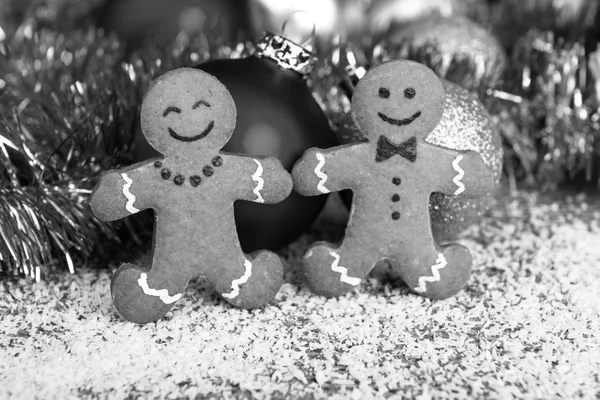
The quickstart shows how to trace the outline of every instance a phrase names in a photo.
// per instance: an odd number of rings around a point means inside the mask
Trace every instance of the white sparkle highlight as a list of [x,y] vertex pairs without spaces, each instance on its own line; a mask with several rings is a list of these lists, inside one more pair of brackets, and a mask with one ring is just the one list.
[[426,286],[428,282],[436,282],[440,281],[441,277],[438,271],[442,269],[448,264],[443,254],[439,253],[436,262],[436,264],[431,267],[432,272],[432,276],[424,276],[420,277],[418,281],[419,283],[419,287],[415,288],[414,291],[420,293],[425,293],[427,289]]
[[127,173],[122,173],[121,175],[125,183],[122,190],[124,195],[128,201],[126,205],[126,210],[132,214],[139,212],[140,210],[133,206],[136,200],[136,197],[130,191],[131,186],[134,181],[128,177]]
[[356,286],[360,284],[361,280],[360,278],[352,277],[348,276],[347,272],[347,268],[339,265],[340,255],[335,252],[331,251],[330,254],[335,259],[331,266],[331,270],[340,274],[340,281],[349,285]]
[[257,184],[253,192],[257,197],[254,201],[255,202],[260,203],[264,203],[265,201],[260,192],[263,189],[264,185],[264,181],[262,178],[263,170],[264,172],[262,165],[258,160],[254,159],[254,161],[257,165],[257,169],[253,175],[252,176],[253,181],[257,182]]
[[459,164],[462,161],[463,157],[462,155],[458,155],[454,161],[453,160],[452,165],[457,174],[453,179],[453,182],[457,185],[457,189],[454,193],[454,195],[458,195],[464,192],[465,190],[465,186],[463,182],[461,181],[465,174],[464,170],[463,170]]
[[316,157],[319,162],[315,169],[314,170],[315,175],[321,179],[319,183],[317,185],[317,189],[322,193],[330,193],[330,190],[325,187],[324,185],[328,178],[328,177],[325,173],[321,171],[321,169],[325,164],[325,159],[323,154],[321,153],[316,153]]
[[222,294],[222,296],[228,299],[232,299],[236,298],[239,294],[240,285],[245,284],[252,275],[252,263],[246,259],[244,263],[245,268],[245,272],[243,276],[238,279],[232,281],[231,285],[232,291],[226,294]]
[[171,296],[168,293],[168,289],[163,289],[157,290],[149,287],[147,281],[147,274],[142,272],[138,280],[138,284],[142,289],[145,294],[150,296],[157,297],[165,304],[171,304],[176,302],[182,297],[181,293]]

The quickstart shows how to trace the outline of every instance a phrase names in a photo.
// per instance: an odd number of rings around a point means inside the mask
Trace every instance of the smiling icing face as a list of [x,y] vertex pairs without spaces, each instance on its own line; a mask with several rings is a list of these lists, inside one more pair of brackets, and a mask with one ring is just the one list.
[[214,77],[200,70],[186,68],[169,72],[158,78],[148,92],[143,102],[141,110],[141,125],[145,136],[150,144],[157,150],[165,155],[188,157],[192,153],[204,150],[212,151],[221,149],[227,142],[231,136],[235,127],[236,111],[234,102],[226,88]]
[[374,141],[379,135],[384,135],[395,141],[405,140],[413,135],[422,140],[436,127],[443,113],[444,101],[444,89],[439,79],[432,70],[421,64],[406,60],[400,60],[387,62],[370,69],[367,73],[359,82],[355,90],[352,101],[352,107],[354,118],[364,135]]

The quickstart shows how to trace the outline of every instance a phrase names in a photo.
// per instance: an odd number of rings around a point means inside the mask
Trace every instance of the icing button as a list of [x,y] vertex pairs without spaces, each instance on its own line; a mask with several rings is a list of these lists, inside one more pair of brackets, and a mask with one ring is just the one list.
[[177,185],[182,185],[185,181],[185,177],[183,175],[179,174],[177,174],[173,180],[173,182]]
[[190,179],[190,183],[193,187],[197,187],[200,185],[201,181],[201,177],[197,175],[194,175],[189,178]]
[[167,180],[170,179],[171,175],[171,171],[169,169],[165,168],[164,167],[161,171],[161,175],[163,179]]
[[400,212],[396,211],[392,213],[392,216],[391,214],[393,220],[399,220],[400,218]]
[[207,177],[208,177],[212,176],[214,172],[213,168],[209,166],[205,166],[203,169],[203,174]]
[[162,167],[162,163],[161,161],[157,161],[154,163],[154,167],[156,168],[160,168]]
[[223,163],[223,161],[222,157],[218,156],[215,156],[212,160],[212,165],[216,167],[220,167]]
[[398,177],[394,177],[392,180],[393,184],[398,186],[399,185],[401,184],[401,179]]
[[391,197],[392,202],[398,202],[400,200],[400,196],[397,194],[392,195],[392,199]]

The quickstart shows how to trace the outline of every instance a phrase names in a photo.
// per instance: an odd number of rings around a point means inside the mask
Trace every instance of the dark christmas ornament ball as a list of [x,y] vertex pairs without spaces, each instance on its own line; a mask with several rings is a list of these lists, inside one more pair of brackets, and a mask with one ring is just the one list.
[[[258,50],[255,56],[241,59],[212,60],[196,66],[213,75],[225,85],[234,99],[238,112],[236,128],[231,139],[223,150],[257,156],[273,156],[279,158],[285,168],[290,171],[296,160],[310,147],[328,148],[336,144],[335,138],[324,115],[307,86],[304,76],[312,69],[313,57],[310,53],[281,36],[268,34],[257,45]],[[324,206],[327,196],[303,197],[293,191],[289,198],[278,204],[261,204],[239,201],[234,204],[236,224],[242,246],[248,252],[264,248],[271,249],[280,248],[298,237],[312,224]]]

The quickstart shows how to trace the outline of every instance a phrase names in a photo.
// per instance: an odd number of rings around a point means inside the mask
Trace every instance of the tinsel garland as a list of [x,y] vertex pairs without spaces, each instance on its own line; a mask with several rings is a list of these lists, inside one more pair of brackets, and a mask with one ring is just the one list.
[[104,238],[112,233],[112,228],[92,217],[87,199],[99,173],[128,152],[131,142],[138,97],[135,85],[124,71],[119,73],[123,51],[117,40],[93,29],[76,35],[65,36],[53,31],[43,29],[38,31],[24,30],[25,37],[0,43],[0,167],[1,175],[0,270],[14,274],[23,273],[39,278],[41,266],[54,266],[58,261],[73,270],[73,258],[88,257],[105,242]]

